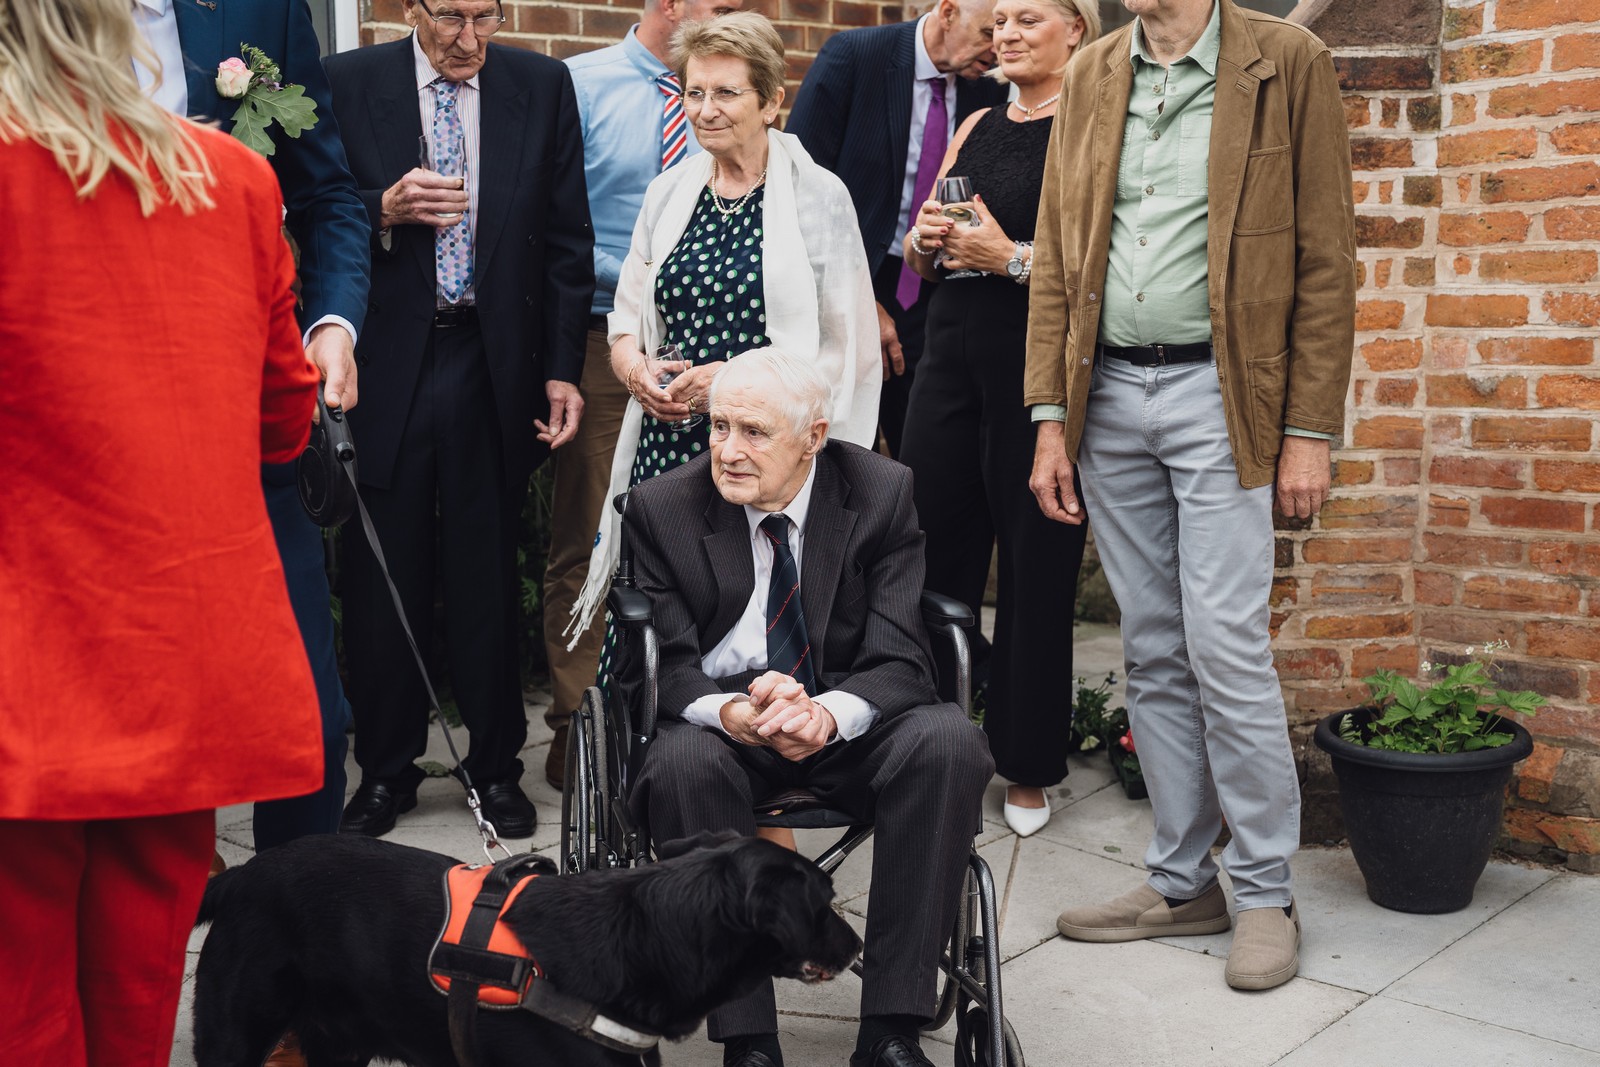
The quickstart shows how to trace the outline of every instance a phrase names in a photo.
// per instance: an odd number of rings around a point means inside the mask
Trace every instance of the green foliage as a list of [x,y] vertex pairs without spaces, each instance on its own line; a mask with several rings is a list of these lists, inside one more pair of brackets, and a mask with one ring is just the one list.
[[1075,698],[1073,704],[1072,733],[1078,751],[1092,751],[1105,746],[1116,736],[1127,729],[1126,709],[1122,707],[1110,708],[1111,688],[1115,683],[1116,675],[1108,673],[1103,680],[1092,688],[1082,676],[1074,678]]
[[295,139],[318,122],[315,102],[305,96],[304,86],[283,84],[280,68],[258,48],[241,43],[241,55],[252,72],[250,86],[233,117],[232,135],[247,146],[264,156],[270,157],[275,154],[275,145],[268,131],[275,121],[287,136]]
[[1515,735],[1500,728],[1503,714],[1531,716],[1546,700],[1531,691],[1512,692],[1495,686],[1486,663],[1476,658],[1458,665],[1443,665],[1437,670],[1425,663],[1423,669],[1441,676],[1434,684],[1419,686],[1393,670],[1381,670],[1364,679],[1379,714],[1364,727],[1357,727],[1348,714],[1340,720],[1339,735],[1348,742],[1389,751],[1420,753],[1458,753],[1500,747],[1511,742]]

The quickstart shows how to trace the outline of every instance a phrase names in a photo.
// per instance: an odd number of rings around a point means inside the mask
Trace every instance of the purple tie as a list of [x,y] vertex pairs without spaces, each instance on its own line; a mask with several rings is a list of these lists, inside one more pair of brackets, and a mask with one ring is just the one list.
[[[945,96],[947,85],[945,77],[941,75],[928,80],[931,96],[924,128],[920,155],[907,228],[914,226],[922,205],[930,196],[948,145],[948,121]],[[909,265],[903,265],[896,295],[902,309],[908,309],[915,303],[920,291],[922,279]]]

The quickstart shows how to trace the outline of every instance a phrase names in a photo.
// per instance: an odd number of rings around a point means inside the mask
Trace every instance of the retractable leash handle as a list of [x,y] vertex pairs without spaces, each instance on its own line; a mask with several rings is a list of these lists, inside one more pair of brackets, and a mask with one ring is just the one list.
[[[317,402],[320,417],[313,429],[312,442],[299,461],[302,502],[313,520],[324,526],[339,526],[354,513],[359,513],[363,532],[382,573],[402,629],[424,683],[432,714],[442,731],[455,765],[451,773],[465,786],[467,804],[474,821],[486,858],[494,862],[496,848],[508,858],[513,854],[499,839],[496,829],[483,812],[481,800],[461,760],[404,609],[370,515],[359,493],[356,457],[352,434],[341,407],[328,408],[319,394]],[[313,498],[318,506],[314,511],[312,497],[308,497],[308,485],[312,491],[327,487]]]

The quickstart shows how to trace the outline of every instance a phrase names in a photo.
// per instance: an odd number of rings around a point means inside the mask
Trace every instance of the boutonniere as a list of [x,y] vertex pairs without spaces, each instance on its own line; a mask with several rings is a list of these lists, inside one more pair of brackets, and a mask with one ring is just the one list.
[[275,153],[275,146],[268,132],[273,122],[277,122],[287,136],[295,138],[317,124],[316,103],[304,96],[304,86],[283,83],[280,67],[258,48],[241,43],[241,56],[224,60],[217,69],[216,87],[220,97],[241,101],[233,117],[232,135],[248,146],[268,158]]

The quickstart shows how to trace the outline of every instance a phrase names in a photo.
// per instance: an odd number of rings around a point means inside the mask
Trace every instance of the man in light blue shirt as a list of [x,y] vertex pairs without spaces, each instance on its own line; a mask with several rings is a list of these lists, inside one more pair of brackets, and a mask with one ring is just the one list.
[[585,689],[594,683],[604,627],[590,626],[569,652],[564,634],[571,607],[587,577],[588,561],[608,486],[611,461],[629,394],[611,372],[605,316],[613,309],[616,286],[647,186],[662,170],[701,150],[683,113],[676,76],[669,68],[672,36],[682,22],[701,20],[740,9],[744,0],[648,0],[641,17],[620,43],[568,59],[575,87],[584,137],[585,174],[594,229],[596,286],[581,391],[586,406],[578,434],[556,457],[552,510],[555,519],[544,585],[545,646],[551,672],[552,700],[545,719],[555,732],[546,760],[546,778],[558,789],[564,776],[567,724]]

